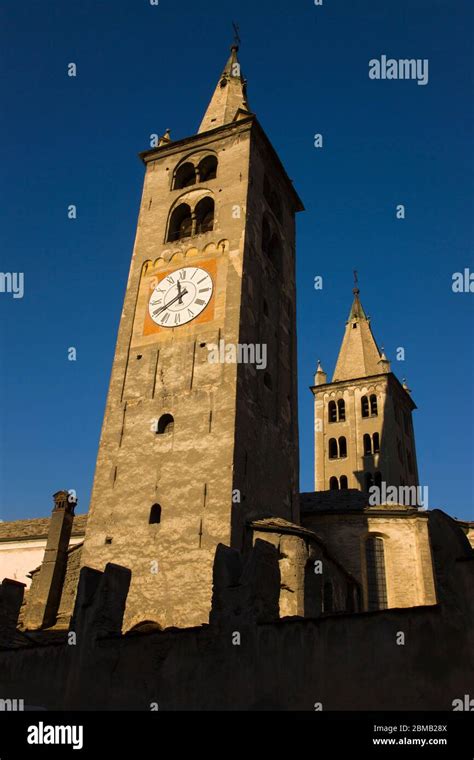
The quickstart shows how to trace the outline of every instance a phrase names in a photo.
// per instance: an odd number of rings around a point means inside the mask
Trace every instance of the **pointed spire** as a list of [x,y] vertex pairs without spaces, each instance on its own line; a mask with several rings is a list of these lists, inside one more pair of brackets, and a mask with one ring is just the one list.
[[359,297],[360,293],[358,286],[357,272],[354,272],[355,286],[353,290],[354,297],[346,327],[333,378],[333,382],[390,372],[390,364],[385,355],[381,355],[370,327],[370,321],[364,310]]
[[314,383],[315,385],[319,385],[326,384],[327,380],[327,375],[322,368],[320,360],[318,359],[317,369],[314,378]]
[[358,288],[354,288],[353,291],[354,297],[350,312],[349,314],[348,321],[355,319],[368,319],[360,301],[359,294],[360,292]]
[[384,349],[382,346],[382,351],[380,359],[378,363],[380,367],[380,372],[389,373],[391,370],[390,362],[387,358],[384,351]]
[[246,81],[242,75],[238,55],[239,45],[235,42],[231,48],[231,53],[207,109],[198,131],[200,133],[208,131],[232,122],[240,109],[250,114],[246,96]]

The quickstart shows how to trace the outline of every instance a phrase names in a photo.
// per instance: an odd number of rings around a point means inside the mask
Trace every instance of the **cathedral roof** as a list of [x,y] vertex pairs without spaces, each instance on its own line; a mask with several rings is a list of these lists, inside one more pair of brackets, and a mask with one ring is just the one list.
[[[42,539],[47,539],[51,519],[49,516],[44,518],[38,518],[5,522],[0,522],[0,542],[5,541],[10,541]],[[84,536],[87,520],[87,514],[75,516],[71,536],[74,537]]]
[[[257,532],[261,531],[279,534],[285,534],[296,535],[316,542],[320,547],[324,555],[328,557],[344,574],[344,575],[352,580],[356,580],[350,571],[343,565],[336,558],[329,550],[322,538],[313,531],[300,524],[296,524],[279,517],[267,517],[254,520],[250,520],[248,524],[253,530]],[[300,497],[310,495],[308,494],[301,494]]]
[[198,131],[199,134],[230,123],[241,113],[246,114],[250,113],[247,101],[246,90],[246,81],[242,75],[237,55],[238,47],[235,43],[231,49],[231,53],[214,92]]
[[255,530],[264,530],[264,531],[285,533],[299,535],[308,537],[318,541],[319,543],[323,543],[321,538],[312,531],[299,524],[293,523],[282,518],[278,517],[268,517],[255,520],[250,520],[249,525]]
[[365,312],[359,298],[359,290],[356,286],[353,291],[354,296],[337,362],[332,381],[333,382],[371,376],[383,373],[390,372],[390,366],[384,355],[380,351],[371,330],[370,321]]

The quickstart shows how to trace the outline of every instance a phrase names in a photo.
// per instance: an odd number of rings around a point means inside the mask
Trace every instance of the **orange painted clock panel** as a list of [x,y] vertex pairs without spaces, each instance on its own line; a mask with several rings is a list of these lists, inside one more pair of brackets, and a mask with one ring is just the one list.
[[[195,267],[206,271],[212,279],[213,283],[213,292],[209,302],[202,312],[186,324],[200,324],[212,321],[214,319],[214,315],[216,292],[217,268],[215,260],[208,260],[204,262],[195,261],[191,264],[187,264],[177,267],[173,267],[166,270],[151,272],[143,278],[141,292],[145,291],[144,308],[143,336],[149,336],[157,334],[169,332],[171,328],[158,325],[151,317],[149,311],[149,300],[158,284],[167,277],[179,272],[184,267]],[[174,329],[183,329],[185,325],[176,325]]]

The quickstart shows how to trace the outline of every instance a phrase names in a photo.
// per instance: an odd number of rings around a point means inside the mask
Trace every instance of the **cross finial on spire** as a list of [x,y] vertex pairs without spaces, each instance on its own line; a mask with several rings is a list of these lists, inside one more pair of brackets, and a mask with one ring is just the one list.
[[354,280],[354,285],[353,292],[354,294],[358,294],[360,292],[358,286],[358,274],[357,270],[353,270]]
[[246,81],[243,76],[238,58],[238,43],[240,39],[238,27],[234,24],[235,32],[235,41],[231,48],[231,52],[199,128],[198,133],[212,130],[232,123],[236,118],[240,118],[242,114],[250,114],[246,93]]
[[232,22],[232,24],[234,31],[234,43],[233,47],[235,47],[238,49],[241,43],[240,32],[239,26],[234,22]]

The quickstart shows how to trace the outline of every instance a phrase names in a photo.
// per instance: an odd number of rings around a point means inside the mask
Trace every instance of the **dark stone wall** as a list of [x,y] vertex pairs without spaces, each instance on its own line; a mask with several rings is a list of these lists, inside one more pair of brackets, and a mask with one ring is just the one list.
[[266,541],[257,540],[246,566],[235,550],[220,546],[216,556],[211,624],[193,628],[157,630],[153,623],[145,623],[122,636],[121,632],[131,575],[129,569],[109,563],[103,572],[83,567],[69,632],[42,631],[20,637],[0,649],[0,699],[24,699],[25,705],[53,709],[110,710],[175,710],[314,710],[316,704],[326,710],[451,710],[453,701],[472,693],[474,670],[474,552],[460,543],[443,515],[433,516],[434,554],[443,550],[442,602],[435,605],[352,614],[340,613],[314,618],[291,617],[278,619],[279,566],[276,548]]
[[[321,618],[317,620],[297,619],[217,630],[212,627],[107,637],[93,643],[84,640],[73,647],[65,643],[0,653],[1,697],[24,698],[26,703],[51,709],[149,710],[152,703],[157,703],[160,710],[313,710],[315,703],[322,703],[323,710],[450,710],[453,700],[472,690],[474,635],[464,615],[444,614],[440,606]],[[405,632],[405,646],[396,645],[399,632]],[[240,632],[240,645],[234,643]]]

